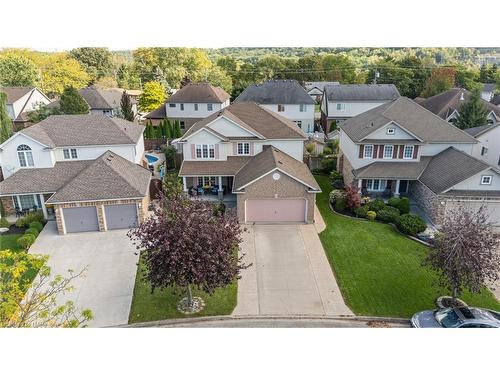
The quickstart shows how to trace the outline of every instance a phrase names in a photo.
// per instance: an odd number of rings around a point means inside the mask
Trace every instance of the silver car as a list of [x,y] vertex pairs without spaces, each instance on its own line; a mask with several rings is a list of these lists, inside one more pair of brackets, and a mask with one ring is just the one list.
[[473,307],[462,307],[458,308],[451,308],[436,310],[428,310],[417,313],[411,319],[412,326],[418,328],[500,328],[500,313],[490,310]]

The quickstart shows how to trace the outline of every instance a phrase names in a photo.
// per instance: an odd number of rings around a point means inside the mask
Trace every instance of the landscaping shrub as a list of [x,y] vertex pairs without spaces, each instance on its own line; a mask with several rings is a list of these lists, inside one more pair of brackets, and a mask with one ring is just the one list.
[[346,209],[346,199],[344,197],[336,199],[335,204],[335,211],[340,212],[344,212]]
[[362,218],[366,218],[368,213],[369,209],[368,205],[363,205],[355,210],[355,212],[356,216]]
[[361,206],[361,199],[359,193],[359,188],[355,186],[350,185],[345,188],[345,192],[346,206],[351,212],[353,212],[358,208]]
[[0,228],[5,228],[3,227],[7,228],[11,225],[10,224],[5,217],[1,217],[0,220]]
[[224,215],[225,211],[226,211],[226,207],[224,203],[222,202],[218,202],[214,204],[214,215],[216,216],[220,216]]
[[36,237],[32,234],[25,234],[22,236],[16,241],[19,246],[26,250],[35,242]]
[[386,207],[384,200],[380,198],[376,198],[376,199],[370,202],[369,205],[370,210],[373,211],[377,212]]
[[335,202],[338,200],[336,199],[345,198],[345,191],[337,189],[336,190],[332,190],[329,195],[329,200],[332,205],[335,205]]
[[327,146],[325,146],[323,150],[323,154],[326,155],[331,155],[333,152],[331,148]]
[[376,219],[377,215],[378,214],[374,211],[368,211],[367,214],[367,218],[372,221]]
[[25,227],[29,227],[29,226],[32,222],[37,221],[43,223],[45,222],[44,215],[43,217],[43,213],[40,209],[39,211],[31,212],[20,218],[16,221],[16,226],[20,228]]
[[399,207],[401,199],[398,197],[391,197],[388,201],[387,205],[393,207],[397,208],[399,211]]
[[403,214],[396,220],[396,224],[399,230],[404,233],[409,235],[414,236],[418,233],[425,231],[427,226],[424,220],[420,216],[412,214]]
[[390,222],[395,222],[400,215],[399,209],[395,207],[387,206],[377,212],[377,220],[381,220],[380,221],[389,223]]
[[324,172],[329,172],[335,169],[336,165],[336,158],[332,157],[326,157],[321,160],[321,166]]
[[332,186],[336,189],[340,189],[344,187],[343,177],[341,173],[335,170],[330,172],[330,179]]
[[401,214],[409,214],[410,212],[410,202],[409,198],[405,197],[401,198],[400,199],[399,207],[398,208]]
[[34,221],[29,224],[29,228],[35,228],[38,232],[38,233],[42,231],[43,227],[43,224],[41,222],[37,221]]
[[35,236],[36,237],[38,236],[39,232],[36,228],[32,227],[31,227],[27,229],[26,229],[24,233],[27,234],[31,234]]

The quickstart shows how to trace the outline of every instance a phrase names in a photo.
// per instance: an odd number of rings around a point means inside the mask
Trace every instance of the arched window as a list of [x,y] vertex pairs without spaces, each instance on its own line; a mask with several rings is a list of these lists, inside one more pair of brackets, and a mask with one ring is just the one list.
[[31,148],[28,146],[24,144],[17,146],[18,157],[19,161],[21,167],[33,167],[34,163]]

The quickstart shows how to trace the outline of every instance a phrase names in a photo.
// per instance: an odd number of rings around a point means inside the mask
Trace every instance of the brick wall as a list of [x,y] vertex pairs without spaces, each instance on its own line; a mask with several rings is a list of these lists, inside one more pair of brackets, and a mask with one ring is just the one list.
[[14,203],[12,197],[8,196],[10,197],[1,197],[0,199],[2,203],[3,207],[4,210],[6,215],[11,215],[15,214],[15,208]]
[[356,181],[352,172],[353,172],[353,168],[349,160],[346,156],[342,151],[339,152],[338,163],[338,169],[342,174],[344,179],[344,183],[346,186],[352,184],[356,184]]
[[245,188],[245,193],[241,194],[237,194],[237,205],[238,219],[242,224],[245,220],[245,200],[253,198],[305,198],[307,201],[307,222],[310,223],[314,222],[314,215],[315,195],[317,194],[308,193],[305,186],[291,178],[283,174],[277,182],[273,179],[271,173]]
[[409,194],[410,198],[416,202],[430,217],[434,224],[438,225],[442,222],[444,215],[445,205],[441,205],[441,201],[447,199],[437,195],[433,192],[426,186],[419,181],[411,181],[410,183]]

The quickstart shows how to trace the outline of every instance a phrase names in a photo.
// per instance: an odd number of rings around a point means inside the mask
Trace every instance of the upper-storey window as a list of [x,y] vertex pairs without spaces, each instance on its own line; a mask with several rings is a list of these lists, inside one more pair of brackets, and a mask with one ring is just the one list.
[[373,158],[373,153],[374,149],[373,145],[366,145],[365,144],[364,149],[363,157],[369,159]]
[[393,157],[393,151],[394,147],[391,145],[385,145],[384,147],[383,158],[386,159],[392,159]]
[[306,105],[304,104],[300,104],[299,109],[300,112],[306,112],[307,110]]
[[237,154],[240,155],[249,155],[250,153],[250,146],[248,142],[239,142],[237,145]]
[[21,167],[32,167],[34,166],[34,162],[32,152],[30,147],[24,144],[17,146],[18,157],[19,161]]
[[196,158],[203,159],[211,159],[215,158],[215,149],[214,145],[201,144],[197,144],[196,147]]
[[412,159],[413,157],[414,147],[411,145],[406,145],[404,146],[403,159]]
[[207,103],[207,111],[212,111],[213,109],[213,104],[211,103]]
[[194,103],[194,110],[197,111],[198,111],[198,103]]
[[76,159],[78,158],[77,151],[76,149],[63,149],[63,153],[64,159]]
[[174,103],[169,103],[169,107],[171,108],[175,108],[176,106],[176,104]]
[[278,112],[284,112],[285,110],[285,106],[281,104],[278,104]]
[[180,103],[180,110],[183,111],[184,111],[184,103]]
[[336,107],[338,111],[344,111],[346,107],[345,103],[337,103]]

